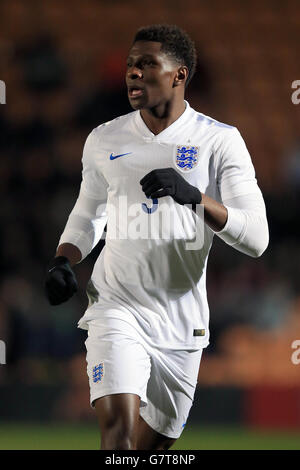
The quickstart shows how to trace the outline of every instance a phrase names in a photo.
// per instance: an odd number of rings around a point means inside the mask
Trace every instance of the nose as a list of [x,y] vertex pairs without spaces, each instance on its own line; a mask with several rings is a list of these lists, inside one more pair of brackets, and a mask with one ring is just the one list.
[[127,74],[130,79],[139,79],[143,78],[143,75],[142,70],[135,66],[131,66],[133,67],[129,67],[127,71]]

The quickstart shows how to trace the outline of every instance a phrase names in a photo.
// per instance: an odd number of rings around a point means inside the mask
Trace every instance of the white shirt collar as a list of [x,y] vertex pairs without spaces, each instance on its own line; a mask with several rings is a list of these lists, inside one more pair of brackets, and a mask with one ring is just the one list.
[[139,110],[134,114],[136,114],[135,118],[135,122],[139,132],[147,140],[154,140],[158,141],[162,138],[169,137],[173,134],[176,135],[176,129],[184,123],[189,117],[192,108],[190,106],[188,102],[184,100],[186,107],[183,113],[179,117],[178,119],[160,133],[156,135],[149,129],[142,118]]

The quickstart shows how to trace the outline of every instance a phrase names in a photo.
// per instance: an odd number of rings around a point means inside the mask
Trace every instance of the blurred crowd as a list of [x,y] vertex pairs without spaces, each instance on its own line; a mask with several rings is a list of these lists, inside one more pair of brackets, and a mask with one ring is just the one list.
[[[0,79],[5,80],[7,88],[7,105],[0,105],[0,175],[1,180],[0,231],[0,337],[7,345],[7,366],[0,366],[0,383],[66,383],[66,377],[86,392],[84,331],[77,329],[77,322],[87,306],[85,288],[95,260],[103,245],[103,241],[85,261],[75,268],[81,290],[71,301],[58,307],[50,307],[45,299],[43,286],[47,264],[54,254],[59,238],[78,193],[81,176],[81,153],[85,139],[92,128],[117,116],[131,111],[124,86],[124,68],[127,50],[136,28],[144,23],[139,19],[131,22],[126,43],[122,35],[108,48],[103,35],[92,55],[87,37],[73,26],[73,40],[59,33],[57,20],[63,14],[58,2],[52,1],[47,14],[40,5],[41,19],[23,12],[21,2],[1,2],[0,50],[3,61],[0,67]],[[189,89],[187,99],[194,108],[217,119],[238,126],[250,150],[265,199],[270,229],[270,245],[263,257],[254,260],[233,250],[217,239],[210,255],[208,273],[208,294],[211,312],[211,344],[205,352],[198,382],[211,384],[300,383],[300,366],[293,365],[290,360],[292,340],[300,339],[299,230],[298,202],[300,194],[300,108],[292,104],[289,95],[291,81],[300,77],[289,64],[294,64],[289,46],[293,39],[292,20],[287,23],[284,43],[278,37],[278,49],[272,53],[277,65],[282,63],[281,77],[287,77],[286,91],[280,91],[281,82],[276,81],[279,95],[275,96],[256,78],[266,70],[259,69],[261,50],[258,43],[245,43],[243,52],[220,43],[221,33],[218,27],[216,43],[203,41],[203,31],[196,35],[196,22],[189,13],[190,28],[173,15],[169,21],[167,16],[152,13],[148,22],[177,22],[190,32],[199,47],[198,69]],[[236,41],[238,22],[247,15],[240,3],[240,11],[235,7],[223,17],[226,40]],[[262,30],[265,20],[270,32],[280,26],[281,12],[265,10],[261,17]],[[101,2],[90,0],[82,9],[84,21],[94,22],[92,11],[101,15],[104,7]],[[209,15],[209,6],[199,10],[199,22],[204,25],[203,16]],[[112,9],[119,5],[121,14],[124,10],[124,2],[112,2]],[[231,53],[239,57],[240,62],[228,61]],[[8,30],[7,23],[15,21],[14,32]],[[244,62],[249,74],[237,66]],[[248,88],[242,78],[242,72],[247,76]],[[254,69],[250,58],[256,57]],[[266,44],[272,44],[266,33]],[[28,2],[33,7],[38,3]]]

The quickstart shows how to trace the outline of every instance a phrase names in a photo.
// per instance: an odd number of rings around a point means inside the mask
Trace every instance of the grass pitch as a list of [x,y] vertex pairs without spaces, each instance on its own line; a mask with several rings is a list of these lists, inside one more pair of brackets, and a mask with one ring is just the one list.
[[[19,424],[1,423],[0,428],[0,450],[94,450],[100,448],[100,434],[96,425],[34,424]],[[208,427],[187,427],[171,450],[300,450],[300,430],[296,432],[262,431],[249,430],[242,428]]]

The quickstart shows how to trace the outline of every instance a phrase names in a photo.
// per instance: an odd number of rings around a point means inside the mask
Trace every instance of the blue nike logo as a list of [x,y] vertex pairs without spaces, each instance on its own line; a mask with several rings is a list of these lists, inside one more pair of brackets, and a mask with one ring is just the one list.
[[131,154],[133,152],[128,152],[130,153],[126,153],[113,156],[113,153],[111,153],[110,158],[110,160],[113,160],[120,157]]

